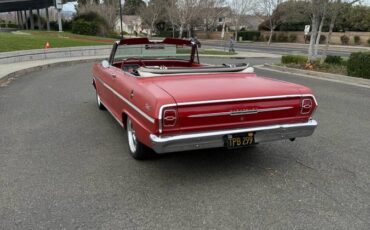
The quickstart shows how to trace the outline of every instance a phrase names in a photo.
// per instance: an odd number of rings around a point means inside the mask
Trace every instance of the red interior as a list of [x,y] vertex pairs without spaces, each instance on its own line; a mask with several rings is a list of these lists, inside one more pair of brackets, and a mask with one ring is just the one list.
[[124,61],[116,62],[112,65],[114,66],[121,69],[123,65],[128,64],[133,65],[131,64],[136,64],[140,66],[157,66],[176,67],[199,67],[204,66],[204,65],[197,63],[192,62],[185,60],[122,60]]

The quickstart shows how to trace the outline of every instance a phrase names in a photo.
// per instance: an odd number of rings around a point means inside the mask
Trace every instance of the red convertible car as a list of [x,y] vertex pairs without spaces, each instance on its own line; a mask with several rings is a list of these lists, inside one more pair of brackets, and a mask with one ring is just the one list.
[[235,148],[253,145],[257,143],[287,139],[294,140],[299,137],[304,137],[312,135],[317,125],[316,121],[311,118],[317,106],[316,100],[310,89],[304,86],[263,77],[257,77],[252,68],[245,64],[226,64],[213,66],[200,63],[196,44],[188,40],[167,38],[162,41],[150,41],[146,38],[134,38],[117,41],[114,45],[109,59],[93,65],[93,85],[96,91],[97,104],[100,109],[107,109],[117,121],[127,132],[129,151],[135,159],[146,159],[153,151],[159,154],[163,153],[190,150],[221,147]]

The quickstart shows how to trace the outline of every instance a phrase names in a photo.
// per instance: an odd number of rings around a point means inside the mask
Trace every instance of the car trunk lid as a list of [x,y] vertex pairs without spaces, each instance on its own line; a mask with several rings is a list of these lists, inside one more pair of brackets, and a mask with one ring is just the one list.
[[233,128],[251,126],[269,125],[271,124],[303,121],[306,117],[300,116],[300,106],[301,102],[299,85],[267,78],[258,77],[254,74],[236,73],[228,74],[211,74],[195,76],[169,76],[153,79],[154,83],[173,97],[177,104],[177,112],[178,118],[176,126],[167,128],[168,132],[180,130],[186,132],[191,131]]

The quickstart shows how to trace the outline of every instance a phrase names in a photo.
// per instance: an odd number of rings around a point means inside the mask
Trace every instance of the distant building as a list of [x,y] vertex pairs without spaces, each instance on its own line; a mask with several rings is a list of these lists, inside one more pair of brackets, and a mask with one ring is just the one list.
[[0,22],[1,24],[4,23],[6,24],[10,22],[11,23],[17,24],[15,23],[17,23],[17,19],[16,14],[15,12],[7,12],[3,13],[0,13]]
[[258,30],[259,25],[265,20],[264,18],[256,15],[247,15],[243,17],[242,17],[240,21],[240,25],[241,25],[240,29],[243,28],[245,28],[245,30]]
[[[222,7],[216,9],[219,13],[218,17],[214,24],[217,30],[221,31],[223,26],[225,26],[226,32],[229,29],[236,30],[232,16],[233,14],[230,8],[228,7]],[[246,15],[242,17],[239,20],[238,24],[239,24],[237,29],[239,30],[243,28],[246,30],[258,30],[258,26],[265,20],[264,18],[256,15]],[[196,28],[202,28],[202,30],[205,30],[206,26],[204,25],[201,25]],[[207,22],[204,18],[204,24]]]
[[[137,33],[143,32],[145,32],[147,31],[143,28],[142,19],[137,15],[123,15],[122,18],[122,30],[130,34],[134,34],[136,30]],[[115,31],[119,34],[121,30],[120,17],[117,17],[115,25]]]
[[[246,16],[242,16],[239,20],[239,23],[238,30],[242,29],[247,30],[258,30],[258,26],[265,20],[264,18],[256,15],[244,15]],[[235,26],[233,23],[232,19],[228,18],[227,21],[230,29],[235,30]]]
[[[72,20],[73,17],[76,12],[75,7],[76,3],[78,2],[69,2],[63,5],[62,15],[62,19],[65,20]],[[9,22],[16,24],[18,23],[17,20],[16,12],[7,12],[3,13],[0,13],[0,21]],[[50,7],[48,8],[49,12],[50,21],[57,21],[57,11],[54,7]],[[45,9],[40,9],[40,16],[45,18],[46,16]],[[36,10],[33,10],[33,14],[37,14]],[[27,10],[27,14],[29,13]]]

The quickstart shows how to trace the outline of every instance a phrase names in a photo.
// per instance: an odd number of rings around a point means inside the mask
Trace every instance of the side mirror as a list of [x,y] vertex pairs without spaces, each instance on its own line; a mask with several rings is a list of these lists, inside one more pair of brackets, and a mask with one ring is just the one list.
[[107,60],[103,60],[101,63],[102,67],[105,68],[109,68],[110,66],[109,62]]

